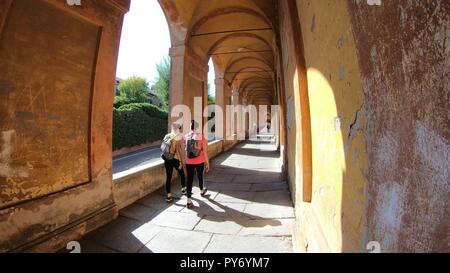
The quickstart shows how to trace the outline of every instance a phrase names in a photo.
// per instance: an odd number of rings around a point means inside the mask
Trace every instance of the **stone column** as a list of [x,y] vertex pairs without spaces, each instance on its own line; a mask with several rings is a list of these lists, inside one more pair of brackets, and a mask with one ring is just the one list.
[[[241,126],[241,120],[237,120],[241,118],[242,113],[240,114],[234,115],[234,124],[235,124],[234,128],[234,132],[231,133],[235,135],[235,138],[237,138],[238,130],[239,127],[237,126]],[[239,97],[239,93],[237,90],[233,90],[232,93],[232,98],[233,96],[232,102],[234,107],[237,107],[239,104],[240,106]],[[243,109],[242,108],[238,109],[242,112]]]
[[[174,110],[172,114],[177,115],[179,108],[174,108],[177,106],[185,105],[184,94],[185,69],[186,57],[186,47],[183,45],[170,48],[169,53],[171,60],[171,77],[169,91],[169,107],[168,130],[170,131],[172,123],[181,120],[179,116],[172,116],[171,112]],[[183,116],[182,122],[185,130],[189,125],[190,117]]]
[[[216,123],[215,127],[216,133],[216,138],[219,139],[225,139],[227,131],[226,130],[226,107],[227,103],[226,100],[225,87],[226,83],[224,79],[222,78],[218,78],[220,79],[215,79],[216,97]],[[221,121],[218,112],[222,113]]]
[[228,85],[224,85],[224,94],[225,110],[226,112],[224,116],[226,121],[226,125],[224,131],[226,139],[230,139],[229,135],[230,136],[233,135],[233,129],[232,131],[233,125],[233,121],[231,118],[233,114],[232,110],[234,110],[229,107],[232,106],[231,93],[231,89]]

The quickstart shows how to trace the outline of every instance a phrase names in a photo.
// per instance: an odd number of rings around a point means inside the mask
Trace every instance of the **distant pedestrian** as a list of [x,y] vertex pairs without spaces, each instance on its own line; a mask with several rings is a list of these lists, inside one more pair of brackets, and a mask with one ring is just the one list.
[[162,154],[161,156],[164,161],[164,164],[166,172],[166,184],[165,184],[167,196],[166,198],[166,202],[173,202],[173,196],[171,190],[171,183],[172,179],[173,169],[177,170],[180,177],[182,190],[181,188],[182,194],[186,194],[186,185],[185,174],[183,168],[183,155],[181,147],[182,137],[181,129],[182,127],[181,125],[174,123],[172,126],[172,132],[166,135],[161,146]]
[[209,172],[210,168],[209,160],[208,156],[207,149],[208,142],[204,135],[198,132],[199,125],[194,119],[191,123],[191,131],[183,137],[183,143],[185,147],[185,159],[187,174],[187,207],[192,209],[193,204],[191,199],[194,175],[196,171],[202,196],[206,194],[207,190],[204,186],[204,173]]

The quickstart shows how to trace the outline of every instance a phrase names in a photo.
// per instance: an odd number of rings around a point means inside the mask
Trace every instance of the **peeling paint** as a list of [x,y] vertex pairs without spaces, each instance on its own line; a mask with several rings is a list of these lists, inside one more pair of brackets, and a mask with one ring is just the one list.
[[339,38],[338,43],[338,48],[340,48],[344,46],[345,40],[345,38],[342,34]]
[[345,67],[342,65],[340,65],[339,68],[339,78],[340,80],[344,80],[345,78]]
[[311,24],[311,28],[310,29],[313,34],[316,30],[316,15],[314,14],[312,18]]

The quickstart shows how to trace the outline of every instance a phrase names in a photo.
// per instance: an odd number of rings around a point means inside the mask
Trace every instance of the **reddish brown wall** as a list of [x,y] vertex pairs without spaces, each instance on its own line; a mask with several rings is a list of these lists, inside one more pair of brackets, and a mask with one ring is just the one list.
[[368,183],[367,192],[369,197],[367,201],[367,241],[380,241],[382,251],[421,252],[449,250],[446,235],[448,228],[448,204],[449,194],[450,146],[449,105],[450,1],[382,1],[382,6],[369,6],[362,1],[348,0],[348,6],[351,16],[354,34],[356,40],[367,113],[368,124],[367,145],[369,166],[367,172]]
[[[89,130],[94,62],[98,49],[100,30],[98,26],[69,14],[60,12],[54,6],[37,1],[13,1],[0,42],[0,72],[2,83],[0,94],[0,114],[2,118],[0,129],[2,136],[2,149],[3,155],[0,161],[0,208],[9,206],[84,183],[89,181]],[[78,47],[82,42],[84,47]]]
[[129,5],[128,0],[82,1],[82,6],[69,6],[65,0],[14,0],[10,6],[7,1],[0,1],[0,192],[0,252],[29,250],[38,251],[47,251],[64,247],[66,242],[75,239],[117,216],[117,208],[114,203],[112,189],[112,112],[114,79],[120,33],[123,17]]

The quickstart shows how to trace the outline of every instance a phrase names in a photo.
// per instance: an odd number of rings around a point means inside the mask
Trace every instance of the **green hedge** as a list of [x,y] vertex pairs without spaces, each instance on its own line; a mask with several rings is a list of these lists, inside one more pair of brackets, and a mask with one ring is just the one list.
[[166,112],[162,111],[157,107],[147,103],[140,103],[142,104],[132,103],[134,104],[124,105],[118,109],[114,109],[113,118],[113,150],[117,150],[126,147],[131,147],[154,141],[161,140],[167,132],[168,117]]
[[143,110],[146,114],[152,117],[167,119],[168,115],[168,113],[156,106],[149,103],[132,103],[124,105],[123,105],[118,108],[120,110],[128,110],[139,109]]

